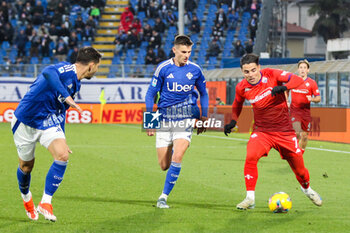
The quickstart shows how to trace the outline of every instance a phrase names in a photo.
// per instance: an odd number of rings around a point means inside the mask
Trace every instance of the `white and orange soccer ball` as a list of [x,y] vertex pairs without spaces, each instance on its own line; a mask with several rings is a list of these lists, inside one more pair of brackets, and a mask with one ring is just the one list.
[[274,213],[285,213],[289,211],[292,207],[292,202],[288,194],[283,192],[277,192],[279,193],[274,193],[269,199],[269,203],[268,205],[270,210]]

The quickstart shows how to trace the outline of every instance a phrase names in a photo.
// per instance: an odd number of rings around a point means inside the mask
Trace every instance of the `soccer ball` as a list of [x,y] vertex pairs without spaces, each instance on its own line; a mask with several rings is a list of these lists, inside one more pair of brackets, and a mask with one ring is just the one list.
[[269,198],[269,203],[268,205],[270,210],[274,213],[285,213],[289,211],[292,207],[292,202],[288,194],[287,194],[283,192],[279,192],[274,194]]

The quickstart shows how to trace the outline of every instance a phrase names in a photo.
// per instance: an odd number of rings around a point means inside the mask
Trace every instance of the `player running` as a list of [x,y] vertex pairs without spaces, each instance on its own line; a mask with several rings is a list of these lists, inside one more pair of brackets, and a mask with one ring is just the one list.
[[[156,145],[159,165],[163,171],[168,170],[166,177],[163,191],[157,202],[157,208],[170,208],[167,204],[167,199],[179,176],[181,168],[181,163],[184,155],[191,142],[193,128],[186,124],[194,118],[206,121],[208,112],[208,95],[206,89],[206,82],[201,69],[198,65],[189,60],[193,43],[190,38],[184,35],[180,35],[175,38],[173,50],[175,57],[165,61],[159,64],[155,72],[146,95],[146,106],[147,112],[151,112],[153,107],[155,94],[160,91],[160,96],[158,104],[158,109],[164,120],[167,125],[172,122],[183,122],[186,128],[173,126],[173,125],[168,126],[162,125],[161,129],[156,132]],[[198,93],[194,90],[196,86],[200,94],[200,101],[202,113],[201,118],[197,104]],[[147,136],[154,136],[155,130],[147,130]],[[203,128],[197,128],[197,134],[206,130]]]
[[239,116],[245,99],[253,105],[254,121],[253,131],[247,145],[247,152],[244,170],[244,174],[247,193],[246,197],[242,202],[237,205],[237,208],[243,210],[254,208],[255,204],[255,188],[258,177],[257,163],[262,156],[267,156],[271,148],[276,149],[280,154],[281,158],[287,160],[301,186],[302,190],[313,203],[318,206],[322,206],[322,199],[315,191],[311,189],[309,182],[309,171],[304,167],[303,153],[298,144],[297,138],[290,121],[288,109],[284,91],[298,87],[303,82],[302,78],[285,71],[267,68],[260,70],[259,57],[254,54],[247,54],[241,58],[241,67],[244,77],[242,81],[237,84],[235,99],[232,106],[232,121],[226,125],[224,130],[226,137],[234,127]]
[[321,97],[318,88],[317,84],[314,80],[307,76],[308,75],[310,66],[308,61],[306,59],[298,62],[298,72],[300,76],[304,81],[301,85],[296,88],[291,90],[291,97],[290,112],[292,124],[297,136],[301,149],[305,150],[308,140],[308,134],[311,128],[310,102],[318,103],[321,101]]
[[[65,139],[64,127],[66,114],[66,110],[70,107],[76,108],[81,113],[82,111],[78,104],[73,100],[80,89],[82,78],[90,79],[97,72],[100,62],[101,55],[98,51],[91,47],[86,47],[79,50],[75,64],[71,64],[67,62],[63,62],[46,67],[30,87],[30,89],[22,99],[14,113],[14,117],[11,124],[13,135],[19,158],[19,166],[17,170],[17,176],[19,187],[27,215],[32,220],[38,220],[38,212],[42,214],[47,220],[56,221],[56,217],[53,213],[53,208],[51,203],[52,197],[61,183],[67,166],[70,150]],[[44,192],[40,204],[35,208],[31,192],[30,191],[31,172],[33,168],[35,159],[35,147],[37,142],[44,146],[52,154],[54,161],[49,170],[46,177]]]

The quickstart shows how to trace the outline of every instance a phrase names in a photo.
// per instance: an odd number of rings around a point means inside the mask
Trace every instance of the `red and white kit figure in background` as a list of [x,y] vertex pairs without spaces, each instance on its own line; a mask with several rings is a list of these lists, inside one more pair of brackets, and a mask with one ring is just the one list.
[[303,153],[298,144],[298,141],[290,120],[288,108],[284,91],[295,88],[302,84],[303,80],[298,76],[288,72],[280,70],[267,68],[260,70],[259,57],[254,54],[247,54],[241,58],[241,67],[244,77],[242,81],[237,84],[235,99],[233,104],[232,119],[230,123],[226,125],[224,130],[226,136],[234,127],[239,116],[245,99],[253,105],[254,121],[253,131],[248,142],[246,159],[244,168],[244,172],[247,195],[245,199],[236,207],[243,210],[255,207],[255,188],[258,176],[257,163],[262,156],[267,156],[271,148],[276,149],[280,154],[282,159],[286,159],[297,178],[302,190],[311,201],[318,206],[322,206],[322,199],[315,191],[311,189],[309,182],[309,171],[304,167]]
[[299,144],[302,150],[305,150],[308,140],[308,131],[310,133],[311,125],[310,102],[318,103],[322,100],[318,88],[317,83],[312,79],[308,76],[310,65],[307,60],[302,60],[298,62],[298,74],[304,81],[301,85],[294,89],[290,91],[291,95],[290,114],[293,127],[296,133]]

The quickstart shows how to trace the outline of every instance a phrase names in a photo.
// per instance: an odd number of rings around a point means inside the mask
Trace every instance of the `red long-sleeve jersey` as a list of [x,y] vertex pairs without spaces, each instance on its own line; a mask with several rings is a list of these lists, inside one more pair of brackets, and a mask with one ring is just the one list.
[[303,79],[296,75],[286,71],[267,68],[261,70],[261,80],[256,84],[251,84],[244,79],[236,85],[236,92],[235,99],[232,106],[232,119],[237,121],[242,109],[243,104],[245,99],[249,101],[253,107],[254,117],[254,125],[253,130],[263,132],[281,132],[294,131],[289,116],[288,107],[284,93],[278,94],[275,97],[271,96],[271,91],[275,86],[284,84],[289,90],[297,87],[303,83]]
[[311,120],[310,109],[310,102],[307,98],[306,96],[318,96],[320,95],[317,84],[314,80],[310,78],[306,78],[302,84],[296,88],[292,90],[291,91],[291,104],[290,108],[292,116],[294,114],[296,114],[302,116],[308,119],[309,120]]

